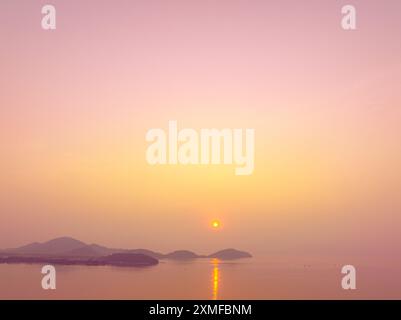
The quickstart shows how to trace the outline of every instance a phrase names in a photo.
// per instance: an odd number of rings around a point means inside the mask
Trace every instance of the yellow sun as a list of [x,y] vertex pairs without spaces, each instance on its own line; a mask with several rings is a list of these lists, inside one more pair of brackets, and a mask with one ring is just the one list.
[[220,227],[220,221],[216,220],[213,220],[212,223],[212,227],[215,228],[215,229]]

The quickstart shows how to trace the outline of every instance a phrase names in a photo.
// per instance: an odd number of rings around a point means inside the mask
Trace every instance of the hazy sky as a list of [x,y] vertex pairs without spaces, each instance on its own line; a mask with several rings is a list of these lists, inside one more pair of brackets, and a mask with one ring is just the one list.
[[[170,0],[122,1],[63,0],[41,1],[1,0],[0,5],[0,71],[0,247],[9,247],[66,235],[110,246],[157,249],[163,251],[184,248],[205,252],[231,247],[257,252],[332,252],[387,253],[400,246],[401,202],[401,2],[397,0],[331,1]],[[235,176],[233,166],[149,166],[145,158],[147,129],[167,127],[169,120],[177,120],[180,128],[255,128],[255,172],[250,176]],[[344,31],[341,27],[341,6],[352,3],[357,8],[357,31]],[[51,2],[57,9],[57,30],[41,30],[41,6]],[[218,231],[210,229],[210,220],[221,219],[222,228]]]

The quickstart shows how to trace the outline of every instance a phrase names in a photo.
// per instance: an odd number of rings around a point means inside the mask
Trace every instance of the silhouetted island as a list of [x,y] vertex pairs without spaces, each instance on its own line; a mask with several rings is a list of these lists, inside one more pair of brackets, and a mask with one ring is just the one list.
[[156,265],[160,262],[158,260],[152,257],[143,254],[125,253],[115,253],[108,256],[97,258],[96,260],[106,265],[121,266],[145,266]]
[[141,254],[117,253],[108,256],[96,258],[69,258],[67,257],[63,258],[39,256],[0,256],[0,263],[6,263],[10,264],[21,263],[27,263],[32,264],[37,263],[41,263],[57,265],[76,265],[99,266],[121,266],[140,267],[156,265],[160,262],[158,260],[148,256]]
[[12,249],[8,249],[0,251],[0,263],[43,263],[73,265],[102,265],[125,266],[149,266],[158,264],[160,259],[184,260],[203,258],[215,258],[223,260],[229,260],[247,258],[253,257],[249,253],[233,249],[225,249],[209,255],[199,255],[191,251],[185,250],[178,250],[165,254],[145,249],[124,249],[110,248],[96,244],[87,244],[81,241],[68,237],[61,237],[42,243],[35,242],[21,247]]
[[191,251],[185,250],[178,250],[173,252],[172,252],[165,255],[164,258],[169,259],[185,260],[186,259],[194,259],[202,257]]
[[216,258],[224,260],[239,259],[244,258],[248,258],[253,257],[248,252],[236,250],[237,249],[230,249],[232,248],[228,249],[222,250],[208,256],[208,257],[212,258]]

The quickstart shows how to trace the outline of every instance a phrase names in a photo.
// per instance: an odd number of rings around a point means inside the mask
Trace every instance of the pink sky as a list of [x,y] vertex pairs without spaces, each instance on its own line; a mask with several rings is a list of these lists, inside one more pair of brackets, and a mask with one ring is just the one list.
[[[69,235],[86,241],[122,247],[146,247],[163,251],[183,247],[204,252],[229,246],[256,252],[331,252],[388,253],[400,244],[401,202],[401,90],[401,1],[236,1],[176,1],[50,1],[57,9],[57,30],[48,32],[41,29],[41,6],[50,2],[2,0],[0,4],[2,50],[0,54],[0,144],[0,247],[10,247],[63,235]],[[145,160],[147,129],[158,127],[167,128],[168,120],[177,120],[181,127],[206,128],[256,128],[255,173],[249,177],[233,177],[233,169],[224,167],[150,167]],[[341,27],[341,7],[350,2],[357,8],[357,31],[344,31]],[[211,231],[208,224],[213,217],[221,219],[223,228],[218,232]]]

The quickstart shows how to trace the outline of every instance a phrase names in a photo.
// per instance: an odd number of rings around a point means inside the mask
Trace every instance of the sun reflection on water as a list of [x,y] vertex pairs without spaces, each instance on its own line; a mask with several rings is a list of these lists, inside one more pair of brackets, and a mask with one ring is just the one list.
[[218,298],[219,284],[220,280],[219,271],[219,260],[215,258],[211,261],[213,267],[212,272],[212,300],[217,300]]

